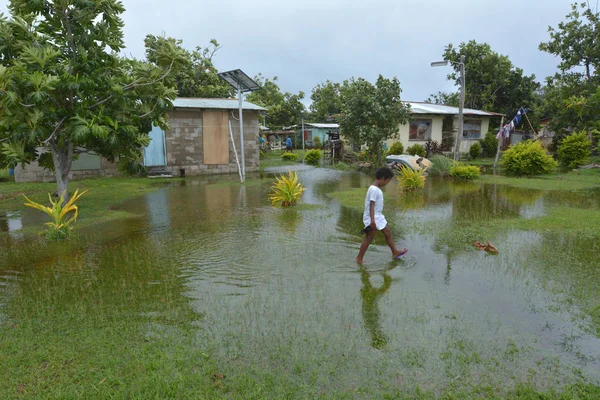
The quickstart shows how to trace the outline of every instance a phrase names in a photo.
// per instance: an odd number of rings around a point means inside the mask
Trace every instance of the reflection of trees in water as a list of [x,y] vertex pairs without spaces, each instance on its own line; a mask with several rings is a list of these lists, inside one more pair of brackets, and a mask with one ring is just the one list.
[[520,216],[520,205],[513,202],[502,196],[502,191],[495,188],[491,185],[481,185],[478,190],[457,195],[452,199],[453,215],[453,219],[458,221],[467,220],[471,223],[475,220],[482,221],[497,219],[516,218]]
[[353,208],[341,206],[339,211],[338,226],[340,230],[349,235],[359,235],[359,232],[364,228],[363,219],[363,212]]

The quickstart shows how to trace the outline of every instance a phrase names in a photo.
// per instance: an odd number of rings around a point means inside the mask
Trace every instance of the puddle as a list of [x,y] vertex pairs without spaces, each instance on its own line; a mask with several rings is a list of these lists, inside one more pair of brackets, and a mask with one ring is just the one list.
[[[600,379],[600,338],[589,329],[590,320],[578,291],[599,284],[597,247],[581,248],[576,240],[556,233],[538,233],[510,230],[493,240],[501,252],[497,257],[455,244],[451,227],[468,224],[475,230],[484,224],[541,217],[557,204],[593,208],[599,205],[585,196],[526,190],[497,185],[455,184],[430,178],[423,192],[404,196],[393,182],[385,190],[387,215],[397,241],[411,250],[403,260],[393,262],[382,238],[377,238],[365,258],[365,269],[353,263],[361,241],[361,211],[345,207],[327,195],[332,192],[361,188],[365,190],[372,180],[366,175],[300,166],[296,170],[307,189],[300,208],[285,210],[271,208],[268,199],[270,181],[244,186],[190,179],[121,205],[141,218],[114,222],[84,233],[94,240],[74,261],[54,247],[42,250],[36,247],[27,258],[19,251],[0,262],[0,277],[10,268],[45,287],[56,285],[57,274],[44,273],[45,268],[69,264],[69,282],[84,291],[91,280],[101,279],[105,295],[120,298],[126,281],[137,316],[160,318],[162,310],[142,305],[153,304],[156,293],[167,289],[186,298],[202,321],[197,328],[210,344],[225,375],[278,376],[282,381],[306,382],[316,391],[348,393],[358,387],[373,395],[394,388],[417,387],[437,393],[452,385],[489,385],[502,392],[524,381],[543,391],[574,381],[580,376],[596,382]],[[59,311],[62,301],[82,301],[93,310],[95,303],[84,295],[78,300],[66,295],[53,297]],[[165,286],[160,270],[177,271],[179,286]],[[33,292],[1,292],[2,302],[17,301]],[[442,238],[420,226],[448,227],[448,238]],[[0,219],[0,230],[16,229],[18,223]],[[162,335],[162,330],[152,324],[147,335]],[[55,259],[42,261],[42,252],[57,254]],[[261,177],[285,171],[272,169]],[[60,312],[47,318],[61,318]],[[157,261],[146,260],[150,253]]]

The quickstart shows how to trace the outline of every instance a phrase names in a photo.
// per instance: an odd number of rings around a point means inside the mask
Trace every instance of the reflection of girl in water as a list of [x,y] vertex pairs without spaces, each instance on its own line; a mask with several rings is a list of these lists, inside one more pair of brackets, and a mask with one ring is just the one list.
[[378,305],[378,301],[379,297],[386,293],[390,287],[392,282],[392,277],[385,272],[383,276],[384,282],[380,288],[376,288],[371,284],[369,273],[363,268],[361,268],[361,278],[363,286],[361,290],[363,321],[366,329],[370,334],[372,341],[372,346],[377,349],[383,348],[387,343],[387,338],[381,329],[380,322],[380,313]]

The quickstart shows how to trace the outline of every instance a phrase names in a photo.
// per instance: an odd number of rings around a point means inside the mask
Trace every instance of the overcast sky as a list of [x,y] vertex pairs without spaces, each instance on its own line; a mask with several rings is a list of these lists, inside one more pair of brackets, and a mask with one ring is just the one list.
[[[139,58],[144,54],[143,39],[146,34],[163,34],[182,39],[187,48],[207,45],[211,38],[217,39],[223,46],[214,59],[218,70],[241,69],[251,76],[260,73],[268,77],[277,76],[282,90],[291,92],[304,91],[308,99],[313,86],[326,80],[341,81],[352,76],[375,80],[379,72],[387,77],[397,76],[401,83],[404,100],[423,101],[433,92],[453,90],[453,85],[445,79],[450,67],[430,68],[430,62],[441,59],[445,45],[471,40],[489,43],[493,50],[509,56],[514,65],[523,69],[526,74],[535,74],[539,82],[556,71],[557,59],[538,50],[539,43],[548,39],[547,28],[558,24],[570,10],[571,0],[380,0],[244,0],[125,0],[124,30],[127,53]],[[9,0],[0,0],[0,11],[5,11]]]

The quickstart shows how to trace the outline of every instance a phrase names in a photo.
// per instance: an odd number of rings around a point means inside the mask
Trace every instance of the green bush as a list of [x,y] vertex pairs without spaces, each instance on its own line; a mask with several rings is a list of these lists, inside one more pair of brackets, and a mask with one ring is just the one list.
[[314,150],[309,150],[306,154],[304,158],[304,162],[307,164],[314,165],[318,165],[322,156],[320,151],[316,149],[312,149]]
[[560,164],[565,167],[572,169],[577,168],[582,165],[591,155],[591,150],[592,142],[588,137],[586,132],[578,132],[565,137],[559,144],[557,153]]
[[498,144],[498,140],[493,132],[488,131],[484,138],[485,139],[480,140],[480,144],[482,149],[482,157],[493,157],[496,155]]
[[481,151],[481,147],[479,143],[477,142],[476,142],[472,144],[469,150],[469,154],[471,158],[471,159],[475,159],[480,156]]
[[299,155],[295,153],[287,152],[286,152],[281,155],[282,160],[289,161],[297,161],[299,157]]
[[454,179],[461,180],[474,180],[480,176],[480,171],[479,167],[475,166],[471,166],[460,163],[455,163],[450,170],[450,174]]
[[315,149],[321,149],[322,147],[322,146],[321,142],[320,137],[316,136],[313,139],[313,145]]
[[263,150],[259,150],[259,158],[261,159],[265,159],[266,155],[266,154]]
[[402,143],[400,142],[396,142],[394,143],[393,143],[388,152],[388,155],[402,155],[404,152],[404,147]]
[[455,163],[451,158],[446,157],[442,155],[438,155],[433,157],[430,161],[431,161],[431,166],[427,170],[428,173],[433,176],[450,176],[450,171],[452,167]]
[[556,161],[550,156],[546,152],[540,142],[527,140],[512,146],[503,154],[502,164],[504,172],[510,176],[530,176],[550,173],[557,165]]
[[406,152],[411,155],[418,155],[421,157],[426,157],[426,150],[424,146],[419,144],[415,144],[407,148]]
[[423,188],[426,178],[424,174],[425,170],[413,170],[407,167],[402,167],[400,170],[400,174],[397,179],[399,180],[401,188],[404,190],[414,190]]

